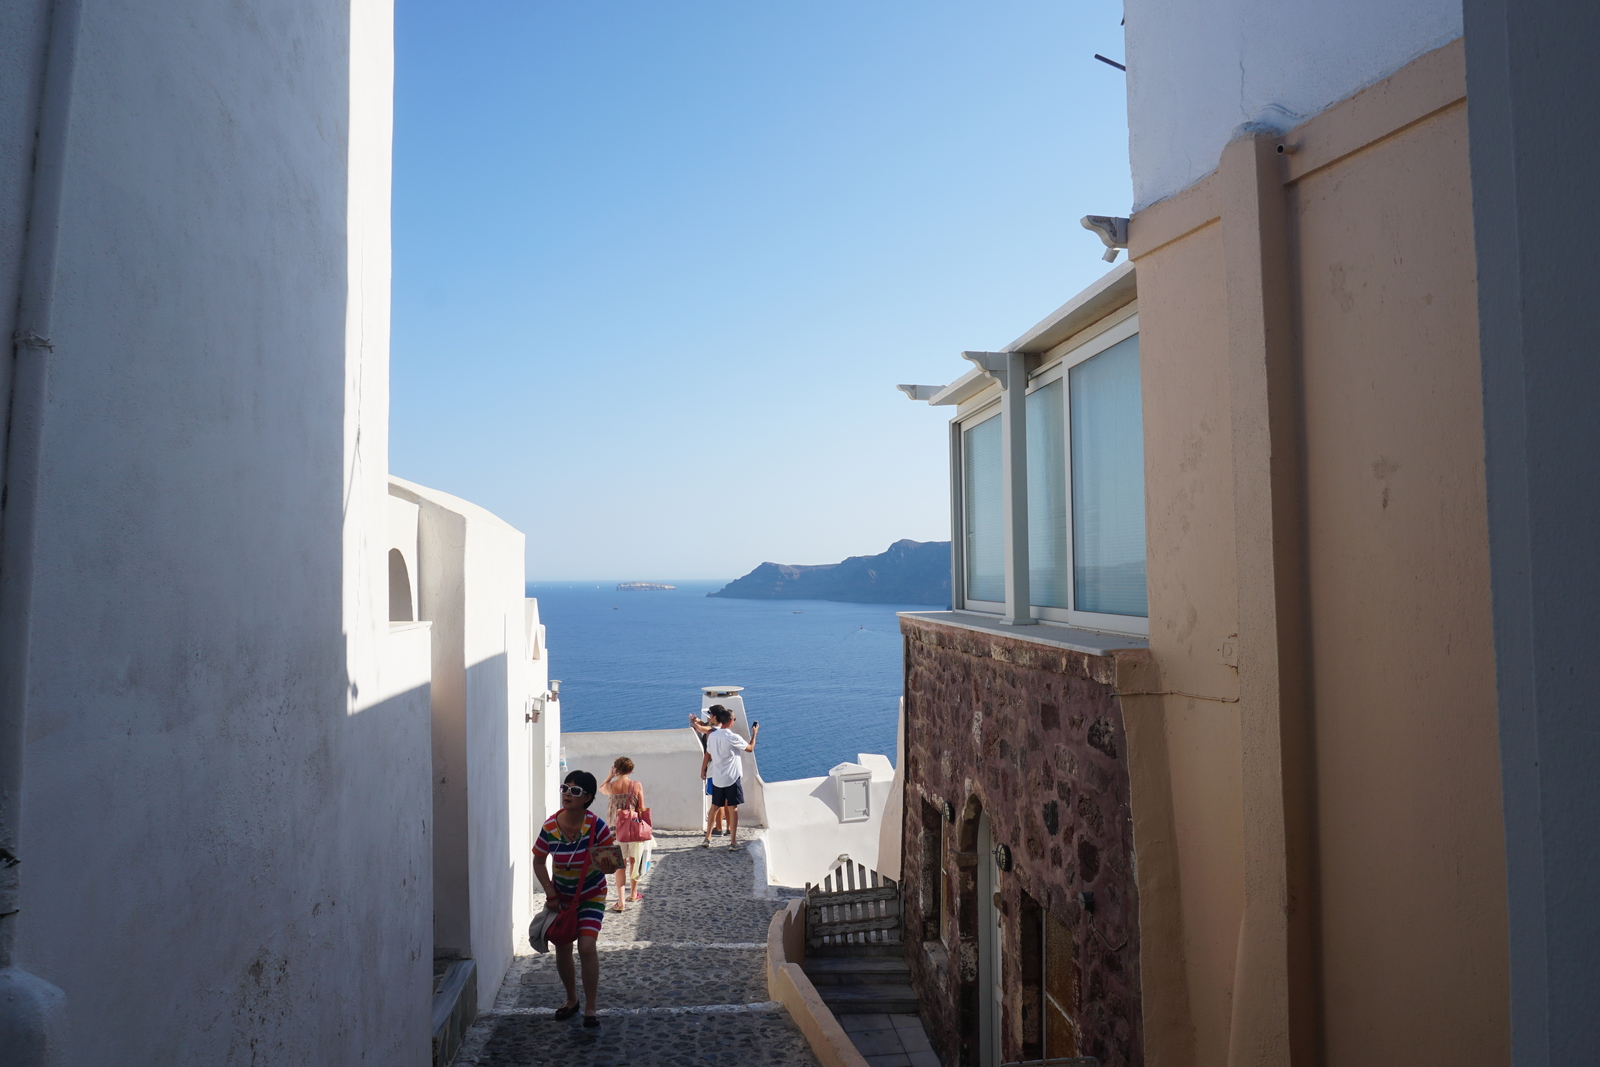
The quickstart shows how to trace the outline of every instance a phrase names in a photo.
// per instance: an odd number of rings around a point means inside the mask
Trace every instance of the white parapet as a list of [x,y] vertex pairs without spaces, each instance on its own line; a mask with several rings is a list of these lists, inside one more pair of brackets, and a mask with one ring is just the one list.
[[[678,830],[703,828],[705,824],[705,797],[699,776],[702,750],[694,732],[685,725],[676,729],[619,731],[567,732],[561,735],[560,744],[565,750],[569,770],[586,770],[603,783],[617,757],[626,756],[636,764],[632,777],[642,785],[656,828]],[[596,812],[605,817],[605,797],[596,800]]]

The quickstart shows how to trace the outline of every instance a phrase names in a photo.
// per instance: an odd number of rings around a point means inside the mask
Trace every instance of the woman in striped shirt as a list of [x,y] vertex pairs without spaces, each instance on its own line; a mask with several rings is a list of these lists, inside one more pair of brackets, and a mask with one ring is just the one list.
[[[546,894],[546,908],[554,909],[577,896],[579,929],[576,943],[582,971],[585,1000],[584,1027],[597,1027],[600,1023],[594,1012],[599,968],[596,942],[602,923],[607,893],[606,877],[611,871],[590,860],[592,848],[614,843],[613,830],[589,809],[598,789],[594,775],[577,769],[568,774],[561,789],[560,810],[544,822],[533,850],[535,873]],[[570,1018],[579,1008],[571,944],[556,943],[557,968],[567,993],[567,1002],[554,1014],[558,1021]],[[554,863],[554,877],[546,868],[547,857]],[[577,884],[587,866],[588,874],[581,889]]]

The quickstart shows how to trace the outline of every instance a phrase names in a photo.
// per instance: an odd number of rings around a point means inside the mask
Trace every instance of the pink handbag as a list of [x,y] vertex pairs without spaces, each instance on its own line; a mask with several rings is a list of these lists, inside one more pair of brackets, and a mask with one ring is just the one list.
[[618,811],[616,833],[618,841],[625,843],[649,841],[653,840],[653,829],[650,808],[639,808],[639,799],[642,789],[637,782],[632,782],[633,789],[629,795],[629,807]]

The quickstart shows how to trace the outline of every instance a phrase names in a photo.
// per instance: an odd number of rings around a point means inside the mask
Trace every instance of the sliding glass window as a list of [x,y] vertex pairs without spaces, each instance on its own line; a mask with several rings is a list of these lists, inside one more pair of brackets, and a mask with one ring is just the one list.
[[1001,420],[997,414],[963,429],[962,440],[965,597],[969,601],[1004,602],[1005,549],[1002,486]]
[[[1147,632],[1143,439],[1137,319],[1133,315],[1072,350],[1058,354],[1033,376],[1026,399],[1029,581],[1031,607],[1036,618],[1096,629],[1137,633]],[[991,404],[959,418],[961,555],[964,603],[977,611],[1002,611],[1005,592],[1005,551],[999,405]]]
[[1072,525],[1074,607],[1079,611],[1130,616],[1147,616],[1143,448],[1138,339],[1137,334],[1070,368]]

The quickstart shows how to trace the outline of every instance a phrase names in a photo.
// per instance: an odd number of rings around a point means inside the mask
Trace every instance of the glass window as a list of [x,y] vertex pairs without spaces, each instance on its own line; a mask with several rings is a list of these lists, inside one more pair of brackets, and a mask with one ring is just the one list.
[[1147,616],[1142,428],[1137,334],[1069,370],[1073,555],[1076,610],[1134,616]]
[[1062,380],[1057,380],[1028,394],[1026,404],[1030,599],[1037,606],[1069,608],[1069,586],[1067,538],[1065,415]]
[[1005,559],[1002,490],[1001,421],[997,415],[963,431],[963,495],[965,535],[964,556],[967,600],[1004,602]]

